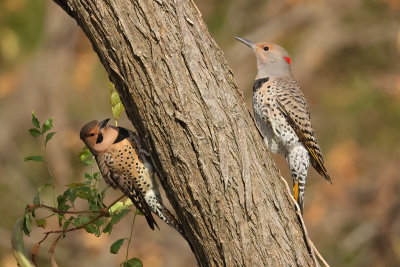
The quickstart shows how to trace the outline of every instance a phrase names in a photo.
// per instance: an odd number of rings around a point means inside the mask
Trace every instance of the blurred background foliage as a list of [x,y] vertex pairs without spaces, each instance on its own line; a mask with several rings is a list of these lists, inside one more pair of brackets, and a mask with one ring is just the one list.
[[[237,80],[238,85],[250,107],[252,83],[256,72],[255,58],[250,50],[234,40],[233,36],[241,36],[257,42],[267,40],[284,46],[291,55],[294,73],[301,85],[311,108],[312,120],[333,181],[332,186],[324,182],[315,171],[310,171],[305,202],[305,220],[314,243],[332,266],[400,266],[400,142],[400,2],[396,0],[288,0],[284,1],[238,0],[203,0],[196,2],[213,35],[224,52]],[[35,195],[38,187],[49,179],[43,165],[23,161],[24,157],[42,149],[41,144],[32,140],[28,132],[32,109],[42,118],[54,117],[56,134],[47,150],[59,192],[64,191],[66,184],[79,181],[84,169],[77,155],[83,146],[78,135],[81,125],[90,120],[111,117],[108,77],[87,39],[73,20],[51,1],[0,0],[0,212],[0,267],[16,266],[10,247],[10,230],[14,222]],[[141,216],[136,223],[130,255],[142,259],[145,266],[195,266],[195,260],[187,245],[170,227],[160,223],[161,231],[151,231]],[[125,255],[113,255],[108,252],[111,243],[129,232],[130,218],[125,218],[110,236],[93,237],[83,231],[72,233],[57,246],[56,259],[63,266],[117,266]],[[43,229],[35,229],[27,243],[28,250],[39,240]],[[273,156],[284,176],[289,178],[286,163],[281,156]],[[39,261],[48,266],[48,244],[41,248]],[[121,126],[132,127],[126,116],[118,122]],[[110,202],[120,194],[109,190],[107,198]],[[48,229],[57,226],[48,222]]]

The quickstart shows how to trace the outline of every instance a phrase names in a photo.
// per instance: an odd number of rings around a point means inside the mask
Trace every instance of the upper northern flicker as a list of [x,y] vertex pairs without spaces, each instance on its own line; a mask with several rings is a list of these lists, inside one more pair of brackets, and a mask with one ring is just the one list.
[[151,229],[154,229],[154,225],[158,226],[151,213],[152,211],[165,222],[176,229],[184,237],[181,226],[175,218],[167,209],[163,204],[154,175],[152,164],[145,158],[150,154],[142,148],[138,135],[127,129],[120,127],[116,127],[107,125],[109,118],[100,122],[96,120],[90,122],[83,126],[80,133],[80,137],[95,157],[101,173],[107,184],[116,189],[120,189],[124,194],[130,198],[137,209],[143,213]]
[[237,37],[235,38],[251,48],[255,54],[257,59],[257,68],[258,70],[253,88],[253,109],[257,125],[263,137],[269,151],[273,153],[284,154],[288,163],[294,185],[294,196],[302,212],[303,212],[304,194],[306,179],[310,162],[318,173],[331,183],[331,179],[324,166],[323,157],[310,121],[310,112],[305,98],[300,88],[291,71],[291,60],[287,52],[281,47],[275,44],[269,43],[254,43],[248,40]]

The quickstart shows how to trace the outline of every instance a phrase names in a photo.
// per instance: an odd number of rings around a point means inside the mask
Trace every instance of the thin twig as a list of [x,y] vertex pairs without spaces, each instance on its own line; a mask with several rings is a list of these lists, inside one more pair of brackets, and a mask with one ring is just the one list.
[[120,200],[126,196],[124,195],[123,195],[117,199],[110,204],[110,205],[103,209],[98,212],[100,212],[97,216],[93,218],[88,222],[82,225],[72,228],[64,230],[48,231],[44,233],[46,234],[61,233],[63,234],[67,232],[78,230],[83,228],[92,223],[96,221],[101,217],[109,215],[109,211],[108,210],[116,203]]
[[290,192],[290,189],[288,184],[285,179],[281,176],[280,177],[282,181],[285,185],[289,196],[292,201],[295,205],[296,209],[296,213],[299,218],[302,227],[304,232],[304,237],[305,235],[307,245],[310,249],[311,255],[313,259],[316,266],[320,266],[317,259],[316,258],[315,253],[318,257],[318,258],[325,267],[329,267],[329,265],[322,256],[317,249],[309,237],[308,234],[303,218],[300,211],[300,206],[299,208],[298,204]]
[[126,257],[125,262],[129,261],[128,260],[128,258],[129,248],[131,243],[133,230],[134,225],[137,214],[137,208],[134,213],[134,215],[131,227],[129,240],[128,241],[126,253]]
[[28,205],[28,207],[26,207],[30,210],[33,210],[37,208],[45,208],[57,214],[76,214],[93,213],[97,213],[101,211],[67,211],[59,210],[53,207],[42,204],[37,204],[39,205]]
[[57,267],[58,265],[55,259],[54,255],[54,251],[57,244],[57,243],[63,235],[62,233],[61,236],[60,234],[54,242],[53,242],[49,251],[50,255],[50,262],[52,267]]
[[46,234],[45,234],[43,238],[37,243],[34,246],[32,250],[31,256],[32,262],[33,262],[35,266],[37,266],[36,257],[36,256],[38,253],[41,243],[45,241],[49,235],[48,233]]
[[42,140],[44,148],[44,160],[46,164],[47,169],[50,176],[52,189],[52,193],[53,205],[55,206],[56,201],[55,198],[55,190],[54,177],[50,168],[49,163],[47,159],[47,146],[45,140],[44,133],[42,133],[41,136],[42,136]]
[[309,242],[312,246],[314,251],[317,255],[319,260],[322,262],[325,267],[329,267],[329,265],[322,256],[317,249],[311,240],[309,240]]
[[45,234],[62,233],[64,233],[63,234],[68,232],[77,230],[81,229],[90,224],[96,221],[100,218],[109,214],[108,210],[107,209],[103,209],[97,216],[93,218],[89,221],[86,223],[76,227],[65,230],[61,230],[49,231],[45,232]]
[[33,248],[32,250],[31,257],[32,261],[35,266],[37,266],[36,257],[37,256],[40,245],[40,243],[36,243]]
[[39,245],[43,242],[44,242],[44,241],[48,236],[50,234],[46,233],[45,236],[36,244],[40,244]]
[[191,0],[192,5],[194,6],[200,18],[202,17],[202,14],[195,3],[194,0]]
[[64,235],[62,234],[57,237],[57,238],[52,244],[49,250],[50,253],[53,254],[58,241],[60,240],[60,238]]
[[[122,196],[115,200],[105,208],[97,212],[101,212],[98,215],[88,222],[84,224],[77,227],[71,228],[67,230],[65,230],[49,231],[44,233],[45,235],[37,244],[36,243],[32,252],[32,259],[36,266],[36,256],[38,252],[39,247],[42,242],[44,242],[50,234],[59,233],[61,234],[57,237],[57,238],[52,244],[49,251],[53,257],[54,251],[57,244],[57,243],[63,235],[67,232],[73,231],[81,229],[90,224],[96,221],[103,216],[105,216],[109,215],[109,210],[112,206],[126,196],[122,194]],[[49,208],[52,209],[54,208],[48,206],[42,205],[32,205],[35,206],[45,206],[45,208]]]

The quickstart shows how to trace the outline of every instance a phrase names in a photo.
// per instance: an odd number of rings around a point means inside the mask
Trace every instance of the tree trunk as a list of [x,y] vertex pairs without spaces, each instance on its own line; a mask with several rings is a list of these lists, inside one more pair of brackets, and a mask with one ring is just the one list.
[[184,0],[53,0],[76,20],[88,37],[119,93],[129,118],[142,138],[145,146],[150,152],[166,194],[183,226],[200,266],[309,266],[314,264],[302,225],[286,187],[269,155],[228,66],[222,52],[214,41],[193,2]]

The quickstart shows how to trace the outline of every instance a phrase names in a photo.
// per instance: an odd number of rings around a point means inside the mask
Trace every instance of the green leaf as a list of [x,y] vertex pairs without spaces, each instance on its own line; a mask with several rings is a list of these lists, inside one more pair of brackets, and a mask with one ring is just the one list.
[[25,218],[25,213],[20,217],[18,218],[13,227],[11,234],[11,243],[14,256],[17,262],[17,264],[13,266],[30,267],[36,267],[27,255],[25,248],[25,244],[23,234],[23,222]]
[[93,174],[93,178],[97,180],[101,178],[102,177],[100,173],[101,172],[96,172]]
[[27,215],[26,213],[23,223],[23,227],[24,233],[28,236],[30,236],[31,230],[31,218],[28,213]]
[[29,129],[29,133],[34,137],[40,136],[41,134],[41,133],[38,129],[34,128],[30,128],[32,129]]
[[81,218],[79,214],[77,218],[74,218],[74,220],[72,222],[75,227],[77,227],[81,225]]
[[45,228],[47,223],[45,219],[36,219],[36,225],[39,227]]
[[105,207],[106,207],[104,203],[103,204],[103,199],[102,195],[98,194],[97,195],[96,204],[99,210],[104,208]]
[[90,221],[91,220],[87,217],[84,217],[78,216],[73,222],[74,225],[78,227]]
[[80,161],[86,166],[88,166],[94,164],[94,158],[92,154],[89,149],[85,146],[84,146],[82,150],[79,153]]
[[69,200],[72,205],[73,206],[76,199],[76,190],[74,189],[69,189],[65,191],[64,194]]
[[33,205],[40,205],[40,197],[39,193],[37,193],[34,198],[33,201]]
[[89,199],[89,193],[82,190],[78,190],[80,191],[77,191],[76,196],[79,198],[87,200]]
[[113,116],[115,120],[119,119],[123,110],[124,110],[124,106],[121,104],[123,103],[119,103],[114,106],[112,106],[112,110]]
[[125,208],[132,206],[133,204],[132,200],[129,198],[128,197],[124,203],[124,207],[127,207]]
[[144,216],[144,215],[141,211],[137,209],[135,212],[136,215]]
[[50,133],[46,135],[45,141],[45,145],[47,145],[47,144],[56,133],[57,132],[50,132]]
[[88,198],[89,208],[89,210],[92,211],[97,211],[101,209],[102,208],[97,205],[98,201],[97,203],[97,199],[95,196],[94,200],[91,195],[89,200]]
[[121,210],[125,207],[124,206],[123,202],[119,201],[117,202],[116,202],[113,206],[109,208],[109,212],[112,214]]
[[43,185],[41,186],[39,186],[38,189],[38,193],[39,195],[42,191],[44,187],[45,189],[45,186]]
[[97,232],[98,230],[98,229],[94,224],[90,224],[86,226],[83,228],[87,231],[86,232],[93,234]]
[[67,185],[67,187],[73,189],[79,187],[85,186],[85,184],[81,183],[71,183]]
[[123,266],[126,267],[143,267],[143,264],[140,259],[136,258],[130,258],[132,259],[127,260],[129,261],[123,262]]
[[43,185],[45,188],[48,187],[52,187],[52,185],[53,185],[51,181],[48,182]]
[[105,222],[105,220],[103,219],[99,219],[95,221],[94,224],[95,225],[99,227],[100,226],[104,224]]
[[46,133],[49,130],[53,127],[53,118],[51,118],[47,120],[43,123],[42,128],[42,134]]
[[80,152],[78,153],[80,154],[78,154],[81,159],[81,160],[85,160],[88,157],[92,156],[92,154],[89,149],[85,146],[84,146]]
[[104,188],[101,192],[102,199],[106,198],[105,197],[105,195],[106,191],[111,187],[109,186],[108,186]]
[[36,128],[40,129],[40,123],[38,119],[36,118],[35,113],[36,112],[32,111],[32,123]]
[[121,101],[119,95],[117,91],[113,91],[111,94],[111,105],[114,106],[119,103],[121,103]]
[[44,160],[42,156],[36,155],[34,156],[28,156],[24,158],[24,161],[33,161],[40,162],[44,162]]
[[65,219],[64,216],[63,218],[61,214],[58,218],[58,223],[60,227],[61,227],[63,223],[63,219]]
[[64,195],[60,195],[57,197],[58,209],[59,210],[60,210],[64,211],[69,209],[70,207],[70,206],[66,204],[67,199],[66,198]]
[[94,164],[95,162],[95,161],[94,157],[88,157],[90,158],[86,158],[88,159],[84,162],[82,163],[86,166],[89,166]]
[[65,222],[63,226],[63,229],[64,231],[68,229],[69,223],[70,225],[71,221],[75,219],[75,217],[71,217],[66,221]]
[[113,224],[111,222],[109,223],[103,228],[102,232],[105,233],[111,233],[111,232],[113,228]]
[[[89,217],[79,217],[74,219],[73,224],[77,227],[79,227],[87,223],[91,220]],[[89,233],[96,233],[96,235],[99,231],[98,227],[97,227],[92,223],[87,225],[83,228]]]
[[126,210],[123,210],[120,212],[114,215],[111,220],[111,223],[114,224],[118,223],[124,216],[130,212],[130,210],[128,209],[124,209]]
[[110,253],[115,254],[117,254],[119,250],[124,242],[126,238],[121,238],[123,239],[120,239],[113,243],[110,248]]
[[115,86],[111,81],[110,83],[110,91],[111,93],[115,90]]

